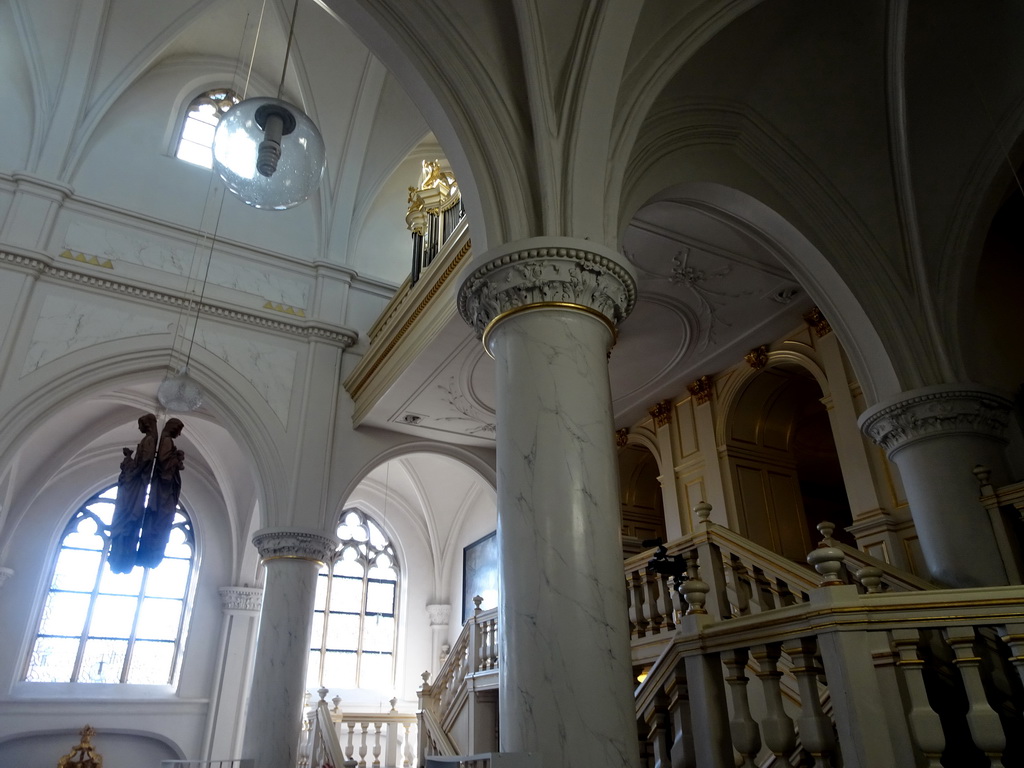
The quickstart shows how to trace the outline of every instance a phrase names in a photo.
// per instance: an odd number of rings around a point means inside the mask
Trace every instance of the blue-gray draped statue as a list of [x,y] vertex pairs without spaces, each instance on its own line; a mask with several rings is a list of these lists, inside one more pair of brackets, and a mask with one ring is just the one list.
[[129,448],[123,448],[124,458],[120,466],[121,471],[118,480],[118,489],[111,529],[111,544],[108,560],[111,570],[115,573],[128,573],[135,567],[138,544],[145,511],[146,490],[151,478],[157,446],[157,417],[149,412],[138,419],[139,430],[144,434],[133,455]]
[[153,568],[162,561],[179,500],[181,485],[180,472],[184,467],[184,452],[175,448],[174,439],[180,435],[184,425],[178,418],[169,419],[157,439],[157,418],[153,413],[139,417],[139,429],[144,435],[133,456],[131,449],[124,448],[118,484],[118,492],[111,530],[111,544],[108,560],[111,570],[116,573],[129,573],[136,565]]

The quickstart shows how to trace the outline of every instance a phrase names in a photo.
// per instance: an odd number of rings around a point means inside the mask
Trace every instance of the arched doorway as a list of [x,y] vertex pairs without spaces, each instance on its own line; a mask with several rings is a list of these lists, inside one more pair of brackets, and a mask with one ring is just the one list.
[[618,455],[623,553],[626,558],[645,549],[642,542],[658,538],[664,540],[666,536],[664,509],[658,466],[655,457],[646,447],[633,444],[620,448]]
[[736,400],[727,421],[726,451],[739,532],[754,541],[790,559],[803,561],[820,537],[814,526],[825,520],[835,523],[838,537],[845,537],[844,528],[853,523],[827,410],[821,401],[822,390],[810,372],[794,364],[769,366],[750,379]]

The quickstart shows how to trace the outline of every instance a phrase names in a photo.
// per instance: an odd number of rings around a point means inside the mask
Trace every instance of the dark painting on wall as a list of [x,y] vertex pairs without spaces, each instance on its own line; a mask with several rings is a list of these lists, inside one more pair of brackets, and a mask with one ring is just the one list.
[[482,597],[481,610],[497,608],[498,592],[498,558],[496,532],[492,532],[464,548],[463,587],[463,624],[472,615],[475,608],[473,597],[478,595]]

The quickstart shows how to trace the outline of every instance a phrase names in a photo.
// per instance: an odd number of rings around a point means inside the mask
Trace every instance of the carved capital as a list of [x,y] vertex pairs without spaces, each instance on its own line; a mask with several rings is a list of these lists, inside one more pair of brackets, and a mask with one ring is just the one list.
[[672,405],[671,400],[666,399],[657,403],[648,411],[654,420],[655,426],[659,428],[667,425],[671,423],[672,413]]
[[710,376],[705,375],[690,383],[687,388],[698,404],[708,403],[710,401],[713,389],[713,383]]
[[336,538],[315,530],[283,528],[268,528],[257,532],[252,540],[264,562],[281,559],[291,559],[304,560],[322,565],[329,561],[339,543]]
[[429,618],[431,626],[446,626],[449,624],[451,612],[451,604],[428,604],[426,608]]
[[823,337],[832,331],[830,324],[819,308],[815,306],[803,315],[804,320],[816,333],[817,337]]
[[263,588],[257,588],[233,586],[219,587],[222,604],[222,609],[226,611],[240,611],[259,612],[262,604]]
[[768,345],[761,345],[753,349],[744,356],[744,360],[755,370],[759,370],[765,367],[768,361]]
[[629,270],[610,256],[595,250],[554,245],[517,250],[497,256],[476,268],[463,283],[459,291],[458,306],[461,317],[482,336],[490,324],[511,311],[544,306],[582,309],[602,316],[612,329],[632,311],[636,300],[636,283]]
[[980,435],[1004,441],[1004,434],[1013,406],[1009,399],[994,391],[969,385],[941,385],[921,389],[906,395],[898,401],[879,404],[862,414],[859,420],[861,430],[886,451],[890,459],[901,449],[920,440],[951,435]]
[[625,447],[628,443],[629,428],[622,428],[615,431],[615,443],[617,448]]

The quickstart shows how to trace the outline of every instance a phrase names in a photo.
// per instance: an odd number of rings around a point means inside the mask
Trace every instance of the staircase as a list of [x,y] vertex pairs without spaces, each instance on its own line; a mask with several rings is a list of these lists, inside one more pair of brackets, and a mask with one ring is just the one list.
[[[663,548],[661,561],[675,563],[676,576],[652,561],[654,550],[625,561],[633,661],[644,680],[635,691],[640,763],[647,768],[765,768],[769,766],[869,768],[1021,766],[1024,756],[1024,587],[944,591],[830,538],[831,527],[822,525],[824,539],[812,555],[819,573],[785,559],[708,520],[710,508],[698,510],[700,530]],[[433,755],[457,763],[456,754],[476,754],[474,765],[489,764],[477,754],[497,750],[496,688],[500,638],[494,612],[475,613],[433,683],[425,681],[420,693],[420,764]]]

